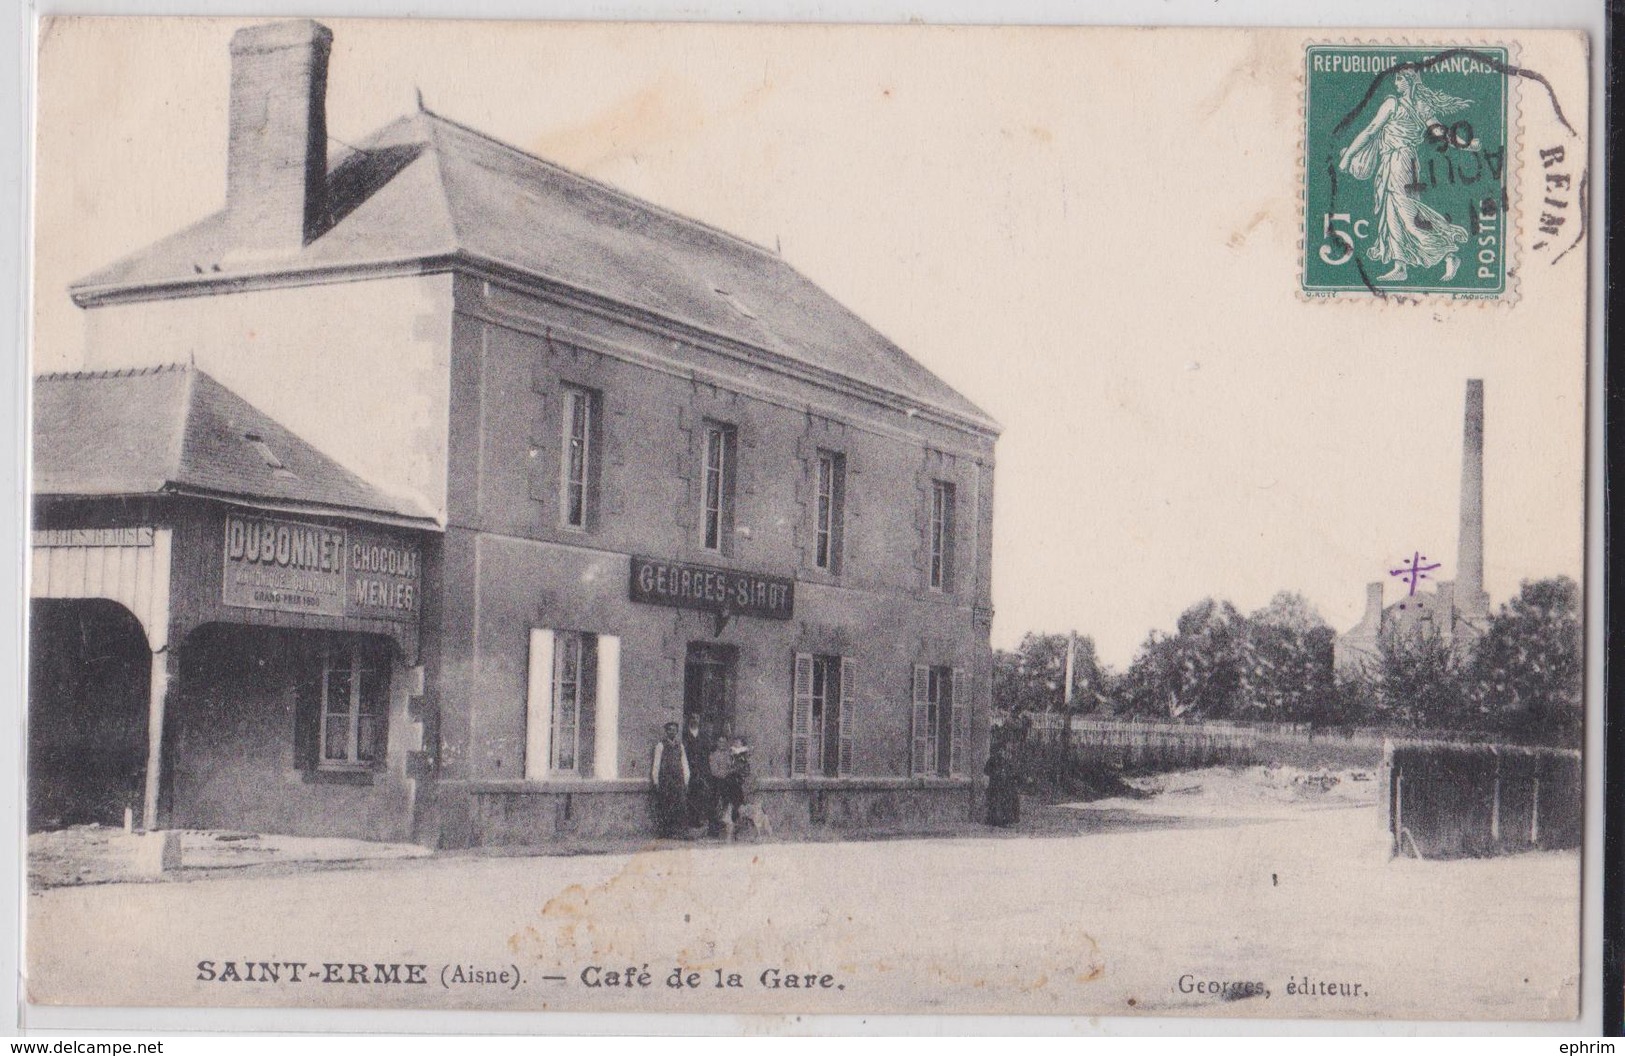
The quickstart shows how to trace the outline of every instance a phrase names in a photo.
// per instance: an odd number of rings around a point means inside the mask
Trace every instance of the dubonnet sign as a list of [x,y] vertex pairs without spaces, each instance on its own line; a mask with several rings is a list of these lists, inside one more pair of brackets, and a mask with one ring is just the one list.
[[401,620],[416,620],[421,604],[421,556],[417,547],[378,532],[359,528],[342,528],[249,515],[233,514],[226,516],[222,597],[225,605],[327,616]]

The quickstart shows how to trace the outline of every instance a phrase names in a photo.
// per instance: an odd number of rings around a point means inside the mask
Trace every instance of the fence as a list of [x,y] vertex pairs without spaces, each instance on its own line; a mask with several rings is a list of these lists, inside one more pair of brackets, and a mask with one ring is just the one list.
[[1581,755],[1576,751],[1563,749],[1403,740],[1385,745],[1383,759],[1383,803],[1393,854],[1424,858],[1481,857],[1538,849],[1576,849],[1581,843],[1583,798]]
[[[1164,771],[1220,765],[1251,765],[1261,763],[1290,763],[1307,766],[1339,765],[1376,767],[1381,759],[1383,735],[1369,731],[1331,730],[1297,725],[1214,722],[1180,723],[1133,720],[1073,719],[1067,734],[1067,749],[1080,765],[1103,767],[1118,771]],[[1039,734],[1040,740],[1053,740],[1054,733]]]

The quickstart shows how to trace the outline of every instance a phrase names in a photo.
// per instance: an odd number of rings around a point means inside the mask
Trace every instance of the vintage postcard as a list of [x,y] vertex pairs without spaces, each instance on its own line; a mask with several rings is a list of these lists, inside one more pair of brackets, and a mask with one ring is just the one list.
[[27,732],[26,999],[34,1010],[72,1006],[817,1014],[953,1013],[1569,1021],[1580,1009],[1583,692],[1590,47],[1583,32],[584,24],[49,17],[38,30]]

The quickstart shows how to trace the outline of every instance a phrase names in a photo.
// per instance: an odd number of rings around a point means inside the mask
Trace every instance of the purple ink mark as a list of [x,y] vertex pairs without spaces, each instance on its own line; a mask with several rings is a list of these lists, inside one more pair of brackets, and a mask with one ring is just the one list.
[[1426,555],[1422,555],[1418,552],[1413,552],[1413,557],[1407,565],[1398,569],[1390,570],[1389,575],[1405,578],[1409,585],[1409,596],[1414,596],[1420,580],[1430,578],[1426,573],[1441,567],[1440,563],[1424,565],[1420,563],[1426,560]]

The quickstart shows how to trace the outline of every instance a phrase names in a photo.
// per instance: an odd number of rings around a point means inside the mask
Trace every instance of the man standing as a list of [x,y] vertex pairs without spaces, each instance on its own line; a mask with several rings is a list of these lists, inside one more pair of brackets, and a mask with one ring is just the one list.
[[709,826],[714,816],[715,806],[715,790],[710,775],[708,759],[713,747],[713,739],[702,727],[700,714],[691,711],[686,717],[686,726],[683,731],[682,742],[688,772],[687,799],[687,825],[691,829]]
[[669,722],[664,725],[664,736],[655,744],[651,772],[651,783],[654,791],[658,833],[663,838],[675,838],[683,834],[686,820],[686,795],[691,771],[680,733],[679,723]]

